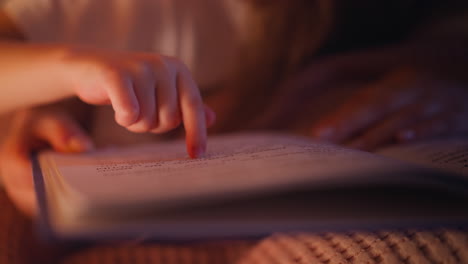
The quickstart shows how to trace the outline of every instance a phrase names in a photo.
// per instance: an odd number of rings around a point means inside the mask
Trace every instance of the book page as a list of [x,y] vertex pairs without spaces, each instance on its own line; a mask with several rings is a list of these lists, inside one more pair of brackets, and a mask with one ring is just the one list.
[[[221,199],[227,197],[243,197],[264,191],[275,191],[312,185],[318,187],[325,185],[366,184],[384,179],[376,176],[381,172],[390,173],[406,167],[404,164],[369,153],[309,141],[302,138],[260,134],[238,134],[210,138],[206,158],[191,159],[187,156],[184,141],[150,144],[121,149],[107,149],[84,154],[62,154],[50,152],[44,153],[40,156],[41,164],[52,164],[66,191],[82,198],[88,208],[101,208],[132,206],[149,203],[155,206],[190,202],[198,200]],[[405,178],[401,173],[394,173],[393,177],[389,177],[385,180],[399,182]]]
[[468,176],[468,138],[463,139],[447,139],[416,143],[405,145],[390,147],[381,150],[376,153],[389,157],[422,165],[429,167],[441,169]]

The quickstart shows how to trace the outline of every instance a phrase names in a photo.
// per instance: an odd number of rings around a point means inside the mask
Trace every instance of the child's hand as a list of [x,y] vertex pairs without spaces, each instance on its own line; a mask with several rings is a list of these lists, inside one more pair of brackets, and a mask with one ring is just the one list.
[[189,71],[184,64],[173,58],[147,53],[120,53],[112,52],[106,53],[87,50],[67,50],[62,69],[67,80],[76,94],[84,101],[91,104],[112,104],[114,110],[117,123],[134,132],[143,132],[164,133],[177,127],[183,122],[186,131],[187,149],[191,157],[199,157],[204,155],[206,147],[206,126],[214,123],[215,115],[211,109],[204,105],[199,91]]
[[36,105],[43,105],[76,95],[86,102],[93,104],[112,104],[115,111],[115,118],[118,123],[134,132],[145,132],[162,133],[170,130],[183,123],[185,127],[188,151],[191,157],[203,156],[206,146],[206,126],[214,122],[215,114],[203,104],[200,93],[187,68],[176,59],[149,53],[141,53],[102,51],[58,45],[26,44],[0,41],[0,73],[0,82],[4,89],[0,89],[0,97],[4,100],[0,107],[0,113],[23,109]]
[[11,124],[8,134],[0,151],[0,165],[1,175],[5,189],[12,200],[20,210],[29,215],[34,215],[36,211],[36,199],[33,187],[30,154],[34,151],[46,146],[51,146],[55,151],[66,152],[82,152],[93,148],[93,143],[77,122],[66,113],[49,108],[36,108],[31,110],[27,110],[16,113]]
[[[408,142],[439,137],[462,135],[468,133],[468,81],[466,77],[467,59],[459,54],[466,54],[464,46],[456,47],[439,46],[435,43],[423,44],[416,42],[385,48],[332,56],[316,62],[280,87],[277,100],[272,103],[272,108],[262,121],[261,125],[279,124],[286,128],[326,141],[367,150],[374,150],[387,144]],[[330,100],[329,104],[335,108],[317,118],[315,112],[322,110],[314,103],[314,96],[321,95],[322,91],[330,92],[342,97],[335,101]],[[341,96],[341,91],[345,92],[352,95]]]
[[374,150],[383,145],[396,142],[400,143],[443,136],[458,136],[468,133],[468,88],[462,84],[439,80],[413,72],[407,69],[400,71],[392,72],[383,79],[369,84],[357,90],[355,94],[330,114],[322,118],[312,129],[312,135],[317,138],[332,142],[341,143],[357,148],[367,150]]

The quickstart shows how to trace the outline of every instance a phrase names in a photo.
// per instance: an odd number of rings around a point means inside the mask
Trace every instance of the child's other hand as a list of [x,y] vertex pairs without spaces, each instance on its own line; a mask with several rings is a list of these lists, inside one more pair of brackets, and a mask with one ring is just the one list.
[[373,150],[386,144],[398,142],[402,143],[416,140],[420,140],[443,136],[456,136],[468,133],[468,88],[462,84],[434,79],[429,76],[424,76],[406,69],[391,72],[381,80],[370,83],[357,90],[353,96],[331,113],[323,117],[312,129],[312,135],[317,138],[328,141],[338,143],[365,150]]
[[114,110],[116,122],[133,132],[143,132],[164,133],[177,127],[183,122],[186,131],[187,149],[191,157],[199,157],[204,155],[206,148],[207,127],[214,123],[215,115],[211,109],[204,105],[198,88],[186,66],[176,59],[160,55],[147,53],[122,53],[112,52],[106,53],[87,50],[72,50],[67,50],[63,68],[76,94],[84,101],[91,104],[112,104]]
[[30,154],[34,151],[50,145],[55,151],[64,152],[80,152],[89,150],[93,148],[93,143],[86,133],[75,120],[65,113],[51,109],[41,108],[30,109],[16,113],[10,126],[8,134],[0,151],[0,167],[2,180],[8,195],[20,210],[29,215],[34,215],[37,209],[35,193],[33,188],[32,167],[30,159]]
[[[415,42],[373,50],[368,50],[328,57],[316,62],[284,84],[278,102],[267,120],[299,120],[291,124],[292,128],[317,139],[367,150],[374,150],[387,144],[398,143],[441,137],[454,136],[468,133],[468,88],[466,50],[466,45],[449,45],[445,42]],[[336,103],[335,109],[313,121],[308,118],[310,114],[317,110],[317,106],[310,103],[317,93],[341,90],[352,91],[351,96],[341,98],[336,102],[331,99],[331,104]]]

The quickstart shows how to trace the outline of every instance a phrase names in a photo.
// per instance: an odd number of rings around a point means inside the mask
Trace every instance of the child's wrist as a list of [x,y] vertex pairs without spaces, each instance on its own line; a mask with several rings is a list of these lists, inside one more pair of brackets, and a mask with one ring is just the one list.
[[59,96],[63,98],[68,98],[76,95],[75,89],[74,89],[72,72],[69,70],[69,66],[67,63],[67,59],[70,55],[70,53],[73,48],[65,45],[57,45],[55,46],[51,46],[46,53],[45,56],[47,55],[46,64],[49,68],[49,72],[54,79],[55,93]]

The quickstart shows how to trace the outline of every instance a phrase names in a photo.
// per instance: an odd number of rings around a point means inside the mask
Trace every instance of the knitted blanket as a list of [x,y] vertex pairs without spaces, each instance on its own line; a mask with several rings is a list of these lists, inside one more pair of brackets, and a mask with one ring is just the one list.
[[373,232],[360,231],[337,233],[316,233],[276,234],[259,241],[248,240],[244,241],[214,241],[199,243],[174,244],[122,243],[73,246],[65,245],[47,245],[40,241],[34,231],[33,223],[17,211],[3,192],[0,192],[0,224],[3,228],[0,234],[0,263],[22,264],[27,263],[99,264],[130,263],[190,264],[201,263],[240,264],[301,263],[335,264],[358,263],[401,263],[405,264],[446,263],[468,263],[468,232],[460,229],[413,230],[385,230]]

